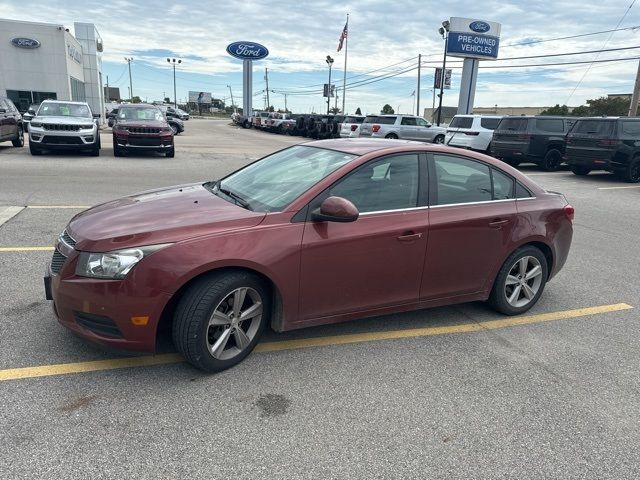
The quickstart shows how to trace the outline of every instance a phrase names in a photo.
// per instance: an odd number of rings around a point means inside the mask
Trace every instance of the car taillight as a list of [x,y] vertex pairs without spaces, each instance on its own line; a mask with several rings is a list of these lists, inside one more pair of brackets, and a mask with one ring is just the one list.
[[565,214],[565,215],[569,221],[573,221],[574,219],[575,210],[574,207],[569,204],[567,204],[564,208],[563,210]]
[[375,123],[372,127],[372,132],[376,133],[380,130],[381,126],[376,124]]
[[598,145],[603,146],[614,146],[619,145],[623,142],[622,141],[617,139],[601,139],[598,143]]
[[357,130],[358,126],[359,125],[351,125],[351,131],[354,132]]
[[479,134],[479,132],[465,132],[464,131],[465,135],[474,136],[478,136]]

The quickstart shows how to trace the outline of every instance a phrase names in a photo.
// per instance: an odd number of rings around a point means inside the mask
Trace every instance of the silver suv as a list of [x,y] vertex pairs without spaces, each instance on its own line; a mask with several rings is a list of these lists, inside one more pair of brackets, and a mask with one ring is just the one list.
[[443,143],[445,138],[446,128],[435,126],[418,116],[397,114],[399,115],[368,115],[364,120],[360,128],[360,136],[365,137],[395,139],[415,140],[419,141],[437,143]]
[[79,150],[87,150],[94,156],[99,156],[101,146],[98,126],[95,118],[99,118],[99,114],[92,114],[90,107],[86,102],[81,102],[46,100],[40,104],[35,116],[31,119],[29,129],[29,147],[32,155],[40,155],[43,150],[68,149]]

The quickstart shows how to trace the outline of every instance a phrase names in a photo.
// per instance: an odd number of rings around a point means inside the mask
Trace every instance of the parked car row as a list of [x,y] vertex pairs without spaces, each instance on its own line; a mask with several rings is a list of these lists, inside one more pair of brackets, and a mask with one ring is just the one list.
[[[99,156],[101,147],[99,126],[97,120],[101,114],[93,114],[87,102],[45,100],[39,106],[32,116],[28,130],[30,153],[35,156],[47,151],[60,150],[71,150],[87,152],[94,156]],[[120,107],[114,116],[115,123],[112,132],[114,156],[121,156],[131,151],[156,151],[164,153],[168,157],[175,157],[174,130],[161,110],[153,105],[141,104],[127,104]],[[21,148],[24,144],[24,121],[12,102],[5,98],[0,98],[0,141],[11,140],[14,146]]]

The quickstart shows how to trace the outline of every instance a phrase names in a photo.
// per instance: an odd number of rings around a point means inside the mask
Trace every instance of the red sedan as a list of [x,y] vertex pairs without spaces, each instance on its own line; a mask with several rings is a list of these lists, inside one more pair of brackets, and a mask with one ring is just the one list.
[[565,264],[571,243],[574,210],[562,194],[546,191],[510,166],[485,155],[442,146],[393,140],[340,139],[312,142],[287,148],[257,161],[217,181],[153,190],[99,205],[75,216],[58,239],[45,286],[61,324],[93,342],[124,349],[154,351],[159,325],[171,326],[175,346],[193,366],[209,371],[219,371],[240,362],[254,348],[266,326],[281,331],[390,313],[479,300],[486,301],[499,312],[510,315],[522,313],[536,304],[546,284]]

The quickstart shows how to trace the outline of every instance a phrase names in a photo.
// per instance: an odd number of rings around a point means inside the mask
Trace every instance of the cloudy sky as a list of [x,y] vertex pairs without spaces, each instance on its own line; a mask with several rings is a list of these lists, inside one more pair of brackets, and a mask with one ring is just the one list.
[[[415,108],[412,93],[417,87],[417,54],[423,54],[421,107],[431,107],[434,67],[441,64],[444,42],[437,30],[442,21],[454,15],[502,23],[501,45],[498,62],[482,61],[476,93],[475,106],[549,106],[557,103],[576,106],[609,93],[631,93],[640,54],[640,3],[633,0],[610,0],[606,2],[514,0],[454,1],[409,0],[305,1],[153,0],[82,0],[0,0],[0,17],[29,21],[61,23],[73,30],[73,21],[93,22],[104,39],[103,68],[111,86],[119,86],[122,96],[127,96],[128,78],[124,56],[132,57],[133,93],[149,101],[162,99],[163,95],[173,97],[173,73],[165,58],[180,58],[183,62],[177,70],[177,100],[186,99],[189,90],[206,91],[229,102],[229,84],[237,105],[242,101],[242,63],[226,54],[226,45],[239,39],[261,43],[271,51],[268,58],[254,63],[254,108],[264,107],[264,69],[269,68],[270,104],[283,109],[286,92],[288,108],[296,112],[322,111],[327,108],[321,92],[328,75],[326,55],[334,57],[332,81],[341,88],[345,52],[336,53],[338,38],[349,12],[349,26],[346,111],[378,112],[386,102],[405,113]],[[444,105],[457,106],[461,67],[451,56],[447,63],[453,68],[452,89],[445,92]],[[633,49],[575,55],[508,60],[517,57],[596,51],[629,47]],[[567,62],[588,62],[572,65],[516,67],[520,66]],[[628,59],[614,62],[590,63],[610,59]],[[574,39],[554,38],[583,35]],[[589,34],[619,29],[614,32]]]

